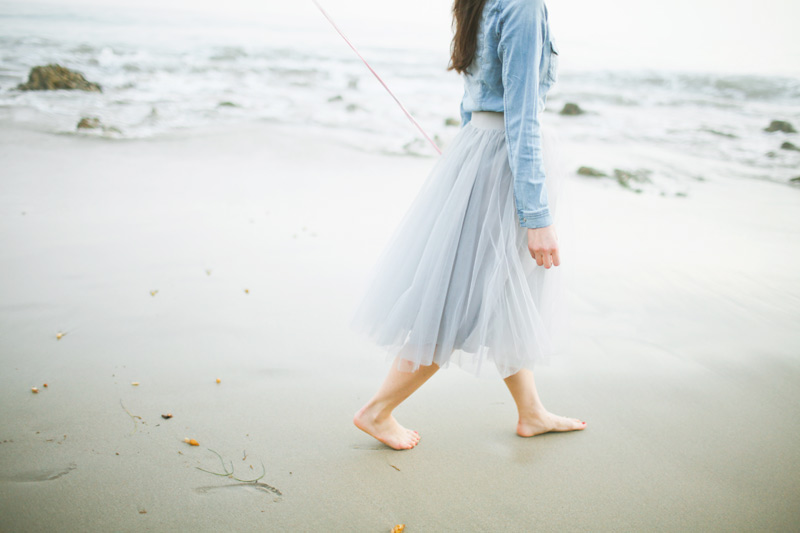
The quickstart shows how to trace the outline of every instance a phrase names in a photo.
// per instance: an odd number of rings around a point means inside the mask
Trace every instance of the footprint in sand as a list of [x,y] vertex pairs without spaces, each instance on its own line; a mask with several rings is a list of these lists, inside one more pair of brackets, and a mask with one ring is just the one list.
[[196,492],[204,494],[221,489],[242,488],[248,489],[274,494],[279,496],[283,496],[280,490],[268,484],[258,482],[260,483],[242,483],[222,485],[198,487],[194,489]]
[[37,482],[54,480],[63,476],[76,469],[77,465],[74,463],[70,463],[66,468],[35,470],[22,472],[5,477],[6,480],[14,482]]

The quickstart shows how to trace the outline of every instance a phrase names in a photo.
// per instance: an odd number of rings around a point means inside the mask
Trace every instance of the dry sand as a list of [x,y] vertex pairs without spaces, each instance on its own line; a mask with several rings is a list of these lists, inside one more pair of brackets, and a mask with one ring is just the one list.
[[[686,198],[634,194],[603,182],[570,177],[574,232],[563,260],[572,267],[573,330],[569,350],[537,373],[541,395],[551,411],[588,420],[587,431],[523,439],[515,436],[515,407],[502,381],[479,380],[454,367],[441,371],[396,412],[399,420],[423,435],[418,448],[398,453],[381,445],[351,425],[352,415],[375,391],[387,369],[381,350],[350,333],[346,323],[371,265],[435,160],[367,154],[337,143],[329,131],[256,123],[134,142],[47,134],[9,125],[0,126],[0,366],[0,531],[387,531],[403,522],[409,531],[791,531],[800,529],[800,216],[800,192],[775,184],[722,178],[695,183]],[[199,470],[222,471],[212,450],[218,452],[242,479],[261,477],[261,485],[243,484]],[[574,167],[580,166],[579,147],[564,145]]]

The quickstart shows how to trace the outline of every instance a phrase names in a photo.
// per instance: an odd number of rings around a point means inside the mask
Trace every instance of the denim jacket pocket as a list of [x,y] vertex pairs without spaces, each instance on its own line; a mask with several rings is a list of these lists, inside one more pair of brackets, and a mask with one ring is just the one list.
[[548,79],[553,83],[557,82],[558,72],[558,63],[559,59],[558,54],[558,49],[555,40],[551,38],[549,41],[549,47],[550,53],[549,58],[549,62],[547,74]]

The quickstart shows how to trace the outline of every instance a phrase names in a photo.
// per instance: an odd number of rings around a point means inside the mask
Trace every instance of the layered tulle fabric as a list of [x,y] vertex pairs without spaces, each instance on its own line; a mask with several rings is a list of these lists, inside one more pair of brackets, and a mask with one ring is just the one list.
[[[472,119],[446,147],[374,265],[363,296],[351,319],[351,328],[385,348],[386,359],[398,359],[400,370],[411,371],[434,362],[443,368],[452,363],[477,376],[497,375],[505,377],[540,363],[547,363],[554,350],[560,346],[567,322],[566,279],[563,266],[547,268],[537,265],[527,249],[527,229],[518,225],[504,130],[488,121]],[[543,145],[550,210],[558,230],[563,176],[556,166],[547,162],[552,158],[552,139],[543,131]]]

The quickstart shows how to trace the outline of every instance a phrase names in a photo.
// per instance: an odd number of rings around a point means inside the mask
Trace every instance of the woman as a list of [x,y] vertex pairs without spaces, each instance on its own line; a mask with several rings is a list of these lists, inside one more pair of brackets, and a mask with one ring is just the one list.
[[380,390],[355,414],[354,425],[396,450],[413,448],[419,441],[419,434],[400,425],[392,415],[393,410],[441,367],[454,363],[479,377],[490,359],[513,395],[518,411],[517,435],[527,437],[551,431],[583,430],[585,422],[548,413],[538,396],[531,367],[546,360],[552,348],[552,336],[564,297],[561,285],[559,248],[554,223],[555,207],[547,188],[555,178],[545,172],[539,112],[544,108],[547,92],[557,78],[557,48],[549,28],[547,8],[543,0],[455,0],[453,8],[455,31],[449,69],[464,75],[465,92],[460,105],[462,128],[438,160],[376,264],[366,293],[350,325],[386,348],[394,362]]

